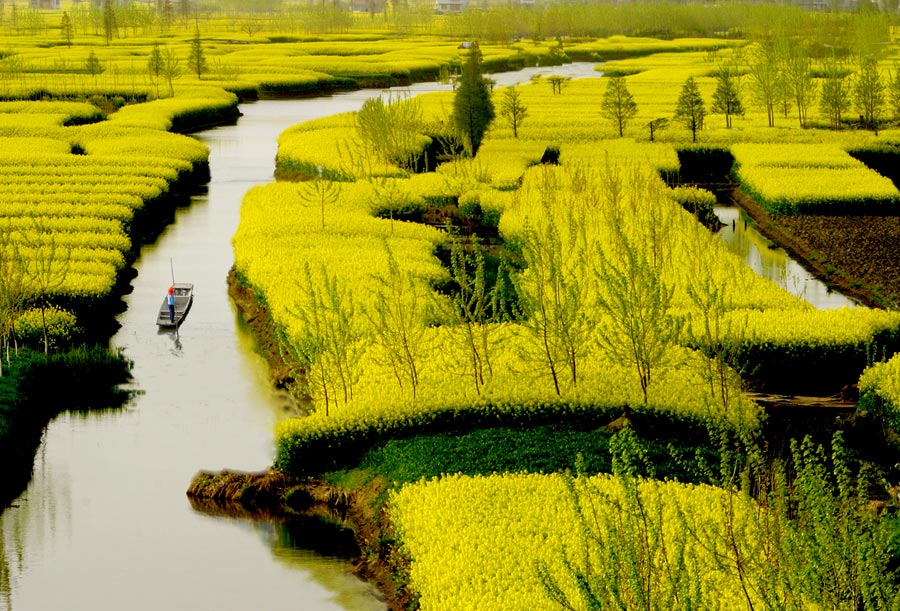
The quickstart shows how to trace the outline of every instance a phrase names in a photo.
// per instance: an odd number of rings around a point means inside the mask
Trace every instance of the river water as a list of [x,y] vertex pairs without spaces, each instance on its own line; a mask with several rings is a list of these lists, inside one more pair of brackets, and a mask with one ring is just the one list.
[[[385,608],[372,587],[351,576],[348,561],[307,551],[306,532],[315,526],[214,518],[193,510],[184,495],[191,478],[198,469],[262,469],[271,464],[274,453],[272,428],[285,414],[285,400],[268,383],[264,362],[253,352],[252,341],[228,298],[225,277],[234,260],[230,240],[237,227],[241,199],[250,186],[271,181],[278,135],[291,124],[358,108],[381,90],[364,90],[315,99],[267,100],[242,105],[239,122],[196,134],[210,149],[211,180],[206,194],[194,197],[190,207],[178,210],[175,220],[153,244],[144,247],[135,266],[137,271],[114,342],[134,361],[135,398],[120,410],[60,415],[47,427],[28,488],[0,518],[0,611],[208,610],[372,610]],[[195,304],[179,335],[156,332],[155,318],[174,267],[175,280],[195,283]],[[589,63],[490,75],[502,86],[528,81],[533,73],[598,76]],[[445,89],[449,86],[429,82],[404,89],[415,93]]]

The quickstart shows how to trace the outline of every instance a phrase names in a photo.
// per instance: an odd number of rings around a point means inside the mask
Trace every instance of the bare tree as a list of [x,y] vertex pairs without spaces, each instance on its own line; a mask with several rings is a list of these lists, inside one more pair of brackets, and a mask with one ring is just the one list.
[[[8,230],[0,229],[0,336],[4,345],[7,364],[11,362],[10,347],[10,335],[14,335],[15,321],[26,303],[27,295],[26,277],[27,273],[22,254],[19,249],[18,240]],[[0,357],[0,375],[2,375],[2,357]]]
[[356,367],[361,349],[360,344],[361,332],[356,322],[356,309],[352,295],[348,289],[340,284],[337,276],[329,273],[323,265],[318,275],[313,274],[308,264],[304,268],[303,282],[297,282],[298,304],[287,311],[296,318],[295,332],[288,340],[294,356],[304,368],[308,391],[311,397],[317,398],[324,404],[325,416],[329,415],[331,405],[339,405],[339,394],[345,404],[352,399],[354,385],[358,378]]
[[514,138],[518,138],[518,131],[524,121],[528,115],[527,107],[522,103],[519,91],[518,91],[515,86],[504,89],[499,114],[507,123],[513,132]]
[[382,356],[382,363],[390,368],[401,389],[408,388],[415,401],[422,367],[428,352],[425,321],[428,315],[429,298],[410,272],[404,272],[400,267],[389,245],[385,242],[388,269],[386,274],[376,276],[377,286],[372,305],[366,313],[373,330],[374,341]]
[[71,256],[71,251],[57,243],[55,231],[49,228],[41,217],[34,217],[31,229],[26,236],[26,243],[29,248],[29,255],[25,260],[28,287],[40,310],[42,323],[44,350],[45,354],[49,352],[49,345],[45,312],[52,294],[63,285],[68,274]]

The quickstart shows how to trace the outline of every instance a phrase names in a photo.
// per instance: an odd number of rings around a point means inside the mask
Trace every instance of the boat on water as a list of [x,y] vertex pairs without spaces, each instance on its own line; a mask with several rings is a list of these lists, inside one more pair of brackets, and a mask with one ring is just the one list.
[[175,301],[174,322],[169,311],[167,296],[164,298],[158,314],[157,325],[161,328],[177,328],[183,321],[190,309],[193,301],[193,284],[189,283],[173,283],[172,288]]

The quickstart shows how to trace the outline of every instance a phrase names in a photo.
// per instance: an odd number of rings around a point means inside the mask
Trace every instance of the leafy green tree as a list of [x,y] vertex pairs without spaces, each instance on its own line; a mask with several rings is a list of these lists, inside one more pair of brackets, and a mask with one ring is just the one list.
[[165,69],[165,61],[159,47],[158,43],[155,42],[148,59],[148,72],[156,87],[157,97],[159,97],[159,85],[160,81],[163,77]]
[[451,119],[452,124],[463,140],[468,155],[474,157],[477,152],[486,131],[495,114],[488,86],[482,75],[481,62],[481,52],[477,45],[468,50],[468,54],[463,64],[458,87],[455,94]]
[[885,103],[885,87],[878,66],[877,58],[869,56],[861,59],[860,66],[855,78],[853,88],[853,96],[856,109],[859,113],[865,127],[872,130],[877,134],[879,119]]
[[632,95],[628,90],[625,77],[618,76],[609,78],[602,102],[601,109],[602,116],[613,122],[617,128],[620,137],[624,136],[624,130],[628,121],[638,113],[637,105]]
[[198,25],[195,29],[195,32],[190,44],[188,59],[188,65],[192,73],[196,74],[198,79],[202,79],[202,75],[209,71],[202,43]]
[[500,116],[503,117],[513,132],[514,138],[518,138],[518,130],[528,115],[528,110],[522,101],[519,91],[518,91],[515,86],[504,89],[500,110]]
[[391,97],[386,104],[381,96],[366,99],[355,117],[359,144],[366,149],[365,153],[372,153],[377,160],[387,164],[395,164],[403,169],[413,170],[423,144],[423,122],[421,106],[416,98]]
[[833,129],[842,129],[844,114],[850,109],[850,90],[847,78],[848,73],[838,61],[832,59],[825,63],[825,74],[821,89],[820,102],[820,111],[827,116]]
[[74,29],[71,17],[70,17],[68,12],[64,12],[61,21],[61,35],[66,42],[67,46],[71,47],[74,34]]
[[705,105],[697,84],[693,77],[689,77],[684,84],[679,95],[675,111],[675,119],[680,122],[692,132],[692,140],[696,143],[696,136],[698,131],[702,130],[705,116]]
[[741,80],[734,67],[729,65],[722,65],[716,74],[716,89],[713,95],[712,112],[724,114],[726,119],[726,128],[730,129],[732,125],[732,116],[736,115],[741,116],[745,113],[741,97]]

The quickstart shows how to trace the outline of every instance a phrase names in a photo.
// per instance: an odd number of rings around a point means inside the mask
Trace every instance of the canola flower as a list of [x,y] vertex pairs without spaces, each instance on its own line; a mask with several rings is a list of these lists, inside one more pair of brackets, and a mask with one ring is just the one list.
[[[579,566],[586,562],[594,563],[594,577],[614,588],[627,589],[625,582],[617,582],[616,567],[604,566],[585,542],[587,538],[562,475],[508,474],[477,477],[453,475],[404,486],[391,494],[387,510],[410,563],[409,583],[423,611],[441,611],[453,609],[524,611],[557,609],[539,580],[538,567],[557,578],[566,594],[578,600],[576,584],[566,578],[565,557]],[[723,489],[649,480],[636,483],[651,528],[660,538],[650,551],[647,568],[655,574],[654,591],[677,587],[666,583],[666,565],[677,553],[683,569],[697,580],[694,593],[702,608],[741,609],[747,605],[736,569],[723,559],[730,558],[728,528],[736,532],[736,544],[751,566],[757,564],[755,543],[761,538],[755,517],[763,510],[742,497],[730,497]],[[616,514],[626,495],[620,480],[609,476],[593,476],[583,484],[590,494],[580,500],[588,509],[591,521],[621,523],[630,518]],[[753,602],[762,604],[754,592]]]

